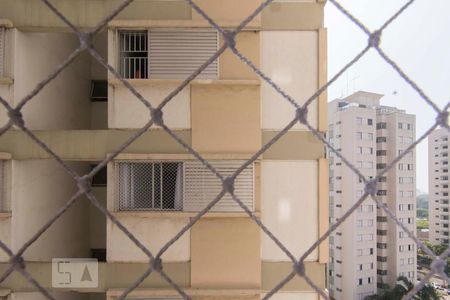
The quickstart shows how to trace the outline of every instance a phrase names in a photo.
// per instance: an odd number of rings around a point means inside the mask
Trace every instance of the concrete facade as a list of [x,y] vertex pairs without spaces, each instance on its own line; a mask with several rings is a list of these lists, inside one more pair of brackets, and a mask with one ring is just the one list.
[[[330,238],[329,288],[331,296],[335,299],[362,299],[369,295],[375,294],[382,283],[394,284],[399,275],[407,276],[414,283],[416,279],[416,251],[414,243],[371,199],[367,198],[362,204],[342,225]],[[329,105],[330,116],[329,129],[329,139],[331,144],[368,179],[372,178],[390,162],[409,146],[415,140],[415,116],[393,107],[380,106],[381,95],[367,92],[357,92],[345,98],[332,101]],[[415,155],[412,151],[381,178],[377,187],[377,197],[393,211],[398,219],[415,233]],[[364,184],[352,170],[345,165],[339,157],[329,152],[330,168],[330,219],[332,223],[339,219],[364,194]]]
[[[84,51],[23,109],[25,125],[80,175],[88,173],[92,167],[116,149],[150,120],[150,111],[121,83]],[[207,159],[225,164],[248,159],[295,117],[295,109],[269,87],[244,63],[227,50],[219,57],[217,79],[195,79],[182,90],[164,108],[164,122],[183,142],[197,150]],[[292,270],[292,263],[244,211],[227,210],[226,199],[224,209],[206,214],[162,255],[164,271],[194,299],[260,299]],[[84,197],[80,197],[23,255],[29,272],[58,299],[111,300],[118,296],[146,270],[149,258],[127,238],[117,225],[107,218]],[[239,187],[250,194],[251,210],[298,258],[326,231],[328,224],[328,169],[322,143],[301,125],[297,125],[253,164],[251,182],[246,181]],[[245,27],[236,37],[236,47],[301,104],[317,90],[326,77],[326,31],[323,27],[323,1],[277,1]],[[15,252],[77,192],[77,184],[65,170],[22,132],[14,128],[0,136],[0,158],[4,176],[1,184],[0,239]],[[0,96],[15,106],[78,46],[78,39],[42,3],[25,0],[0,2],[0,22],[6,29],[4,77],[0,78]],[[106,181],[94,177],[92,192],[100,203],[154,254],[195,217],[198,211],[159,209],[135,206],[123,210],[119,197],[124,178],[117,165],[172,163],[182,163],[184,168],[196,159],[159,127],[153,126],[108,165]],[[184,1],[142,1],[136,0],[94,38],[94,46],[101,56],[118,69],[120,32],[158,28],[179,29],[205,29],[210,26]],[[76,258],[102,257],[106,258],[99,263],[99,286],[94,289],[59,290],[51,286],[51,259],[59,257]],[[55,6],[80,28],[90,29],[120,2],[115,0],[85,1],[54,0]],[[260,4],[260,0],[239,1],[197,0],[197,4],[227,29],[235,27]],[[127,79],[146,100],[156,107],[184,79]],[[40,293],[18,273],[12,273],[0,286],[0,296],[10,300],[42,299]],[[159,274],[152,274],[129,296],[133,299],[165,299],[179,296]],[[328,259],[328,245],[325,241],[306,258],[305,270],[318,287],[325,289],[325,270]],[[304,279],[296,277],[275,296],[276,300],[319,299],[318,295]],[[326,132],[326,93],[309,106],[309,122],[322,132]],[[107,82],[107,101],[91,101],[93,80]],[[0,274],[8,268],[8,257],[3,251],[0,255]],[[138,188],[145,188],[154,178],[147,173],[139,179],[145,179]],[[0,125],[8,122],[7,111],[0,105]],[[209,188],[199,184],[197,190],[204,192]],[[296,10],[299,20],[288,14]],[[167,196],[160,190],[161,200]],[[217,47],[224,42],[220,36]]]

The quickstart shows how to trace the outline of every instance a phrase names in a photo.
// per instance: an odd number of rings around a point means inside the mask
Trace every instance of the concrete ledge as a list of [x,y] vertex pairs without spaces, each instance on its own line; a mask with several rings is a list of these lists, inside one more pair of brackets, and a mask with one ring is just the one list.
[[[108,25],[108,27],[113,29],[118,28],[212,28],[210,24],[206,20],[202,19],[196,20],[119,20],[111,21]],[[234,28],[240,25],[241,20],[231,21],[233,20],[215,20],[220,27],[227,28]],[[244,30],[255,30],[260,29],[261,25],[258,20],[252,20],[245,28]]]
[[[61,130],[33,131],[36,135],[64,160],[83,161],[99,161],[118,148],[138,131],[136,130],[105,129],[107,130]],[[126,149],[124,153],[120,154],[116,159],[194,159],[191,155],[169,135],[162,130],[155,129],[146,132]],[[316,160],[324,157],[324,144],[308,131],[290,131],[263,154],[263,159],[272,160]],[[49,155],[20,130],[9,130],[0,137],[0,159],[28,160],[33,159],[50,159]],[[220,159],[249,159],[255,152],[250,153],[203,153],[204,157],[209,160]],[[191,130],[173,130],[187,145],[192,145]],[[261,131],[262,143],[266,143],[278,133],[278,131]]]
[[[112,212],[113,215],[117,217],[125,217],[146,218],[192,218],[197,216],[198,212],[163,212],[135,211],[131,212]],[[226,213],[214,212],[210,212],[205,214],[202,218],[244,218],[249,216],[244,212],[232,212]],[[253,212],[258,217],[260,217],[261,212]]]
[[[293,269],[292,262],[262,262],[262,290],[268,291],[275,287],[278,283],[291,273]],[[325,281],[326,275],[326,264],[322,264],[315,262],[305,262],[306,275],[320,288],[325,289],[326,287]],[[303,278],[296,276],[282,288],[281,291],[314,291],[308,283]]]
[[11,85],[15,82],[14,81],[12,78],[8,77],[0,77],[0,85]]
[[[164,263],[163,267],[167,274],[190,295],[218,296],[222,295],[231,296],[244,296],[259,295],[261,291],[266,291],[270,290],[292,271],[292,262],[270,262],[262,261],[262,268],[261,279],[262,285],[261,289],[234,289],[231,287],[226,289],[214,288],[197,289],[191,288],[191,269],[190,262],[170,263]],[[131,285],[141,274],[145,272],[149,265],[146,263],[99,263],[99,284],[98,288],[92,289],[70,289],[71,291],[88,292],[107,292],[108,296],[116,296]],[[173,289],[157,274],[152,274],[145,279],[136,291],[132,293],[132,296],[150,295],[175,295]],[[68,291],[69,289],[53,289],[51,285],[52,278],[51,274],[52,266],[51,262],[26,262],[26,268],[37,281],[50,291]],[[32,285],[22,276],[18,273],[14,272],[4,281],[0,285],[0,291],[16,292],[33,291],[37,289]],[[306,274],[321,288],[325,288],[325,264],[321,264],[316,262],[305,262]],[[311,287],[300,277],[295,277],[280,291],[294,291],[298,292],[313,291]],[[0,263],[0,273],[3,274],[9,267],[9,263]]]
[[[220,85],[218,86],[225,85],[237,85],[258,86],[261,84],[260,80],[220,80],[222,79],[215,80],[199,79],[191,81],[190,85]],[[150,86],[170,84],[181,84],[184,80],[172,79],[126,79],[134,86]],[[116,79],[111,79],[107,82],[113,86],[123,86],[123,84],[120,80]]]

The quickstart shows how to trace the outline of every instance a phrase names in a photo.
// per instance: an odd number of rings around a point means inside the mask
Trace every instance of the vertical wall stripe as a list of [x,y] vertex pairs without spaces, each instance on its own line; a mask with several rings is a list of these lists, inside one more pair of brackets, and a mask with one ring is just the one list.
[[[323,235],[328,229],[329,225],[329,187],[328,160],[323,158],[318,160],[319,166],[318,178],[319,182],[318,186],[319,188],[318,194],[319,200],[318,208],[319,218],[319,237]],[[321,243],[319,247],[319,263],[327,263],[328,261],[329,252],[328,239],[327,239]]]
[[[320,28],[318,31],[318,67],[318,72],[319,76],[318,81],[318,88],[322,87],[327,81],[327,30],[324,28]],[[317,98],[318,104],[318,130],[322,132],[326,131],[328,126],[327,115],[327,110],[328,105],[327,100],[327,91],[325,91]]]

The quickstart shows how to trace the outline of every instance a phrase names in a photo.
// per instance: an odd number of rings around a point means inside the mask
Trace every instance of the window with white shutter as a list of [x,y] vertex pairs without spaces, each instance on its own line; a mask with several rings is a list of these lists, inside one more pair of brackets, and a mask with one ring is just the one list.
[[[201,163],[197,161],[117,161],[114,166],[115,178],[115,197],[116,209],[120,211],[137,211],[141,210],[160,211],[186,211],[195,212],[203,209],[222,191],[222,183],[214,174]],[[254,209],[254,168],[251,164],[235,179],[235,194],[244,204],[252,210]],[[212,160],[211,165],[224,176],[229,176],[245,162],[239,160]],[[217,212],[226,212],[243,211],[229,194],[225,194],[222,198],[210,211]]]
[[[184,79],[193,73],[212,56],[217,52],[219,43],[218,33],[211,29],[195,28],[185,29],[151,28],[153,29],[138,31],[119,31],[119,59],[121,74],[126,78],[135,79],[139,78],[162,79]],[[218,78],[218,63],[216,58],[206,69],[202,71],[197,78],[206,79],[214,79]]]
[[4,75],[4,70],[5,60],[4,56],[5,50],[5,38],[6,40],[5,33],[5,29],[4,27],[0,27],[0,77],[3,77]]

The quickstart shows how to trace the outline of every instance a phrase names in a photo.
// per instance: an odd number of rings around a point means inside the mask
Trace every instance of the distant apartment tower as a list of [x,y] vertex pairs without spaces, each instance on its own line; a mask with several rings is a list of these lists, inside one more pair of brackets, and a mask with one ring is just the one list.
[[449,244],[450,237],[449,236],[450,229],[449,228],[450,218],[449,207],[450,209],[449,200],[449,148],[450,144],[449,139],[450,134],[447,129],[441,128],[432,132],[428,138],[428,152],[429,184],[429,241],[433,244]]
[[[414,282],[416,275],[415,245],[397,225],[369,198],[359,207],[330,237],[330,259],[328,272],[330,295],[335,299],[364,299],[367,295],[375,294],[382,283],[393,284],[398,276],[404,275]],[[342,99],[337,99],[329,103],[329,142],[368,179],[372,178],[413,142],[415,135],[415,116],[393,107],[380,106],[380,100],[383,95],[361,91]],[[414,152],[411,152],[379,180],[377,195],[406,227],[415,233],[415,189]],[[364,182],[336,155],[329,150],[330,174],[330,222],[335,223],[364,194]]]

